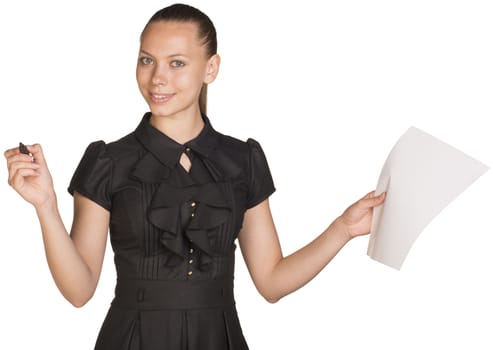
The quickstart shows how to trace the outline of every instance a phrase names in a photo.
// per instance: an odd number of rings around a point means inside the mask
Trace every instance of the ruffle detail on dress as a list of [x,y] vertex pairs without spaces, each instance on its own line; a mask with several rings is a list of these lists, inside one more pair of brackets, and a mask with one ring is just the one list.
[[[152,198],[148,215],[149,221],[155,226],[161,230],[160,243],[168,250],[185,259],[190,243],[202,252],[198,265],[200,269],[207,270],[208,266],[212,261],[214,250],[210,242],[210,238],[219,227],[227,221],[231,212],[231,208],[216,183],[183,187],[176,187],[162,182],[154,193]],[[195,205],[194,215],[188,220],[188,224],[183,224],[182,212],[183,206],[190,206],[193,201]]]
[[[231,206],[226,197],[221,191],[220,186],[226,180],[224,173],[228,174],[226,177],[240,173],[240,169],[234,166],[224,169],[215,165],[213,161],[204,155],[198,154],[196,161],[201,161],[208,174],[204,179],[208,178],[210,182],[199,184],[194,182],[189,178],[177,178],[172,170],[149,152],[139,160],[131,173],[131,177],[141,182],[155,185],[155,189],[151,195],[151,200],[147,214],[149,222],[160,231],[159,241],[165,249],[174,254],[161,261],[168,267],[176,266],[186,258],[191,245],[199,250],[197,262],[200,270],[207,270],[212,261],[215,252],[210,240],[214,238],[221,225],[227,222],[232,212]],[[190,206],[194,202],[193,211]],[[193,216],[186,216],[193,212]]]

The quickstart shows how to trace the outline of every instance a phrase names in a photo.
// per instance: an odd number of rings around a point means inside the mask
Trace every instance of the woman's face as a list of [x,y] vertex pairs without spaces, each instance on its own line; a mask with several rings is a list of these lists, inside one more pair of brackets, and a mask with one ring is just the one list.
[[196,23],[168,21],[160,21],[149,24],[142,37],[136,74],[139,88],[154,117],[166,116],[176,117],[192,115],[200,113],[198,102],[200,91],[203,84],[212,82],[216,77],[220,59],[217,55],[207,58],[206,49],[198,37]]

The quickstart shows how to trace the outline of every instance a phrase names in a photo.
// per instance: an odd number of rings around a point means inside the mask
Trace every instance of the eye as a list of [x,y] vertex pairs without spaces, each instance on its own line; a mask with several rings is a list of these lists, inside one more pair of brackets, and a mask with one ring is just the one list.
[[149,65],[153,63],[153,60],[151,58],[147,57],[142,57],[141,56],[140,61],[143,65]]
[[174,60],[171,62],[171,66],[175,68],[179,68],[185,66],[185,63],[183,61],[179,60]]

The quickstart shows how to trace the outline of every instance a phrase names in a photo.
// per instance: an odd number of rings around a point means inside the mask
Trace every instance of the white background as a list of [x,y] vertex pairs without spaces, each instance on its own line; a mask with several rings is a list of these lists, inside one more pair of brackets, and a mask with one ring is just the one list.
[[[209,115],[216,130],[242,139],[257,138],[266,152],[278,191],[270,199],[284,253],[289,254],[314,238],[351,203],[374,188],[387,154],[402,133],[412,124],[492,167],[493,163],[493,141],[491,123],[493,112],[493,6],[490,1],[318,1],[251,1],[245,2],[191,2],[212,17],[218,31],[222,65],[220,75],[209,91]],[[271,306],[255,290],[238,253],[236,292],[240,318],[251,349],[493,349],[492,230],[491,226],[493,174],[490,170],[456,199],[423,231],[399,272],[367,257],[368,235],[351,241],[320,275],[302,289]],[[0,147],[4,150],[19,143],[42,143],[55,181],[60,210],[68,228],[72,218],[72,199],[65,189],[88,142],[98,140],[112,141],[135,129],[147,107],[138,91],[134,76],[139,34],[150,15],[168,3],[160,1],[25,1],[0,3]],[[1,233],[0,238],[0,310],[2,323],[0,341],[1,349],[91,349],[113,294],[114,270],[109,246],[100,283],[93,299],[80,310],[72,307],[57,290],[48,271],[35,211],[8,186],[5,166],[0,168]]]

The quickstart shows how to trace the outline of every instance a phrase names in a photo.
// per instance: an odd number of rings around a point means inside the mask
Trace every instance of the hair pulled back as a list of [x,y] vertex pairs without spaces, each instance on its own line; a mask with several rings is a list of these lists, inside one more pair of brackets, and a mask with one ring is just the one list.
[[[170,21],[191,23],[195,23],[197,26],[199,39],[205,47],[208,59],[217,53],[217,36],[214,24],[206,14],[194,7],[185,4],[177,3],[164,8],[158,11],[151,17],[142,31],[141,38],[143,36],[150,24],[162,21]],[[201,89],[199,100],[199,105],[201,113],[206,114],[207,106],[207,84],[204,83]]]

